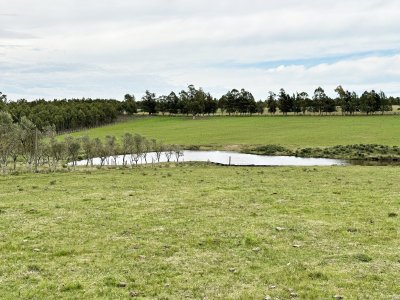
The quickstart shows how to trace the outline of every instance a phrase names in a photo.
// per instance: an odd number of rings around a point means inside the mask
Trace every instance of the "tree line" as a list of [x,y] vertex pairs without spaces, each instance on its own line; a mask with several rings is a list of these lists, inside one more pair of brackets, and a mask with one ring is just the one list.
[[123,101],[111,99],[69,99],[46,101],[42,99],[29,102],[24,99],[13,101],[7,101],[7,97],[0,92],[0,111],[6,111],[10,113],[14,122],[21,122],[23,117],[29,118],[41,131],[48,126],[54,125],[57,132],[98,126],[115,122],[120,115],[135,115],[138,111],[153,115],[159,114],[178,115],[210,115],[218,113],[232,115],[275,114],[280,113],[284,115],[290,113],[299,114],[312,113],[321,115],[336,112],[340,108],[343,115],[351,115],[356,113],[373,114],[391,111],[393,105],[400,105],[400,97],[387,97],[383,91],[366,91],[360,96],[339,86],[335,90],[337,96],[333,98],[329,97],[321,87],[316,88],[312,96],[305,92],[298,92],[292,95],[281,89],[278,94],[270,91],[266,99],[256,101],[252,93],[244,89],[239,90],[235,89],[229,91],[218,99],[202,89],[189,84],[188,89],[180,91],[177,95],[174,91],[167,95],[156,96],[156,94],[149,91],[137,102],[133,94],[126,94]]
[[54,171],[58,169],[66,163],[70,163],[74,167],[77,161],[82,159],[86,160],[86,166],[93,166],[93,162],[94,158],[100,158],[100,167],[107,165],[117,165],[117,157],[122,154],[122,161],[121,166],[131,166],[138,165],[139,161],[143,161],[148,163],[148,153],[154,152],[157,160],[151,162],[160,162],[163,154],[168,162],[173,160],[178,162],[183,153],[181,149],[178,145],[166,145],[161,142],[154,139],[150,140],[138,134],[126,133],[120,138],[120,143],[115,136],[106,136],[104,140],[97,138],[91,138],[87,136],[80,138],[75,138],[71,136],[67,136],[64,140],[56,139],[55,126],[48,126],[41,130],[31,121],[23,115],[20,122],[14,122],[12,116],[8,113],[4,112],[0,112],[0,166],[3,175],[12,170],[17,170],[17,164],[23,164],[28,171],[38,171],[39,168]]
[[14,122],[20,122],[24,116],[30,120],[41,130],[48,126],[54,125],[57,132],[82,128],[98,126],[111,123],[115,121],[119,115],[123,114],[128,108],[124,107],[127,103],[111,99],[68,99],[48,101],[42,99],[29,102],[23,98],[17,101],[8,101],[5,95],[0,96],[0,111],[5,111],[11,114]]
[[282,88],[277,95],[273,92],[269,92],[267,99],[256,101],[252,93],[243,89],[239,90],[235,89],[229,91],[219,99],[214,98],[208,93],[204,92],[201,88],[197,89],[191,84],[187,90],[181,91],[178,95],[172,92],[167,96],[161,96],[157,97],[154,93],[147,91],[140,101],[135,105],[142,111],[152,115],[160,113],[165,114],[204,115],[214,114],[219,110],[222,114],[235,115],[242,115],[263,114],[266,112],[273,114],[280,113],[284,115],[289,113],[304,114],[307,112],[321,115],[336,112],[340,106],[343,115],[351,115],[357,112],[368,114],[381,113],[392,110],[392,105],[400,105],[400,98],[387,97],[384,92],[366,91],[360,96],[353,92],[346,90],[340,85],[335,90],[337,97],[333,98],[329,97],[321,87],[316,88],[312,96],[305,92],[298,92],[294,94],[289,94]]

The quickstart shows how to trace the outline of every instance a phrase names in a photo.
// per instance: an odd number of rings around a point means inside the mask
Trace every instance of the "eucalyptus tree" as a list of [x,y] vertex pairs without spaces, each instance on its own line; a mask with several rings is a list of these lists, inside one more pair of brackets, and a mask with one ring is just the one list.
[[327,96],[323,104],[323,108],[322,109],[324,113],[328,114],[336,111],[336,104],[335,100],[328,96]]
[[301,106],[302,99],[300,98],[298,92],[295,96],[294,93],[292,97],[293,101],[293,105],[292,110],[295,114],[299,114],[302,110],[302,104]]
[[7,100],[7,96],[1,92],[0,93],[0,111],[5,110],[6,108]]
[[161,112],[162,115],[165,115],[166,112],[168,112],[168,100],[167,96],[163,95],[157,98],[157,111]]
[[190,104],[189,103],[190,99],[188,98],[190,97],[186,91],[184,90],[182,90],[179,94],[180,112],[182,114],[190,115],[188,114],[190,113],[189,108]]
[[31,120],[40,131],[46,126],[54,124],[58,132],[77,128],[96,126],[109,123],[115,121],[117,117],[125,112],[132,113],[134,110],[130,104],[134,99],[122,102],[110,99],[67,99],[48,101],[41,99],[29,102],[24,99],[11,102],[5,104],[7,109],[12,115],[15,121],[20,121],[23,116]]
[[369,92],[367,91],[366,91],[361,95],[360,100],[360,110],[368,115],[378,110],[379,106],[380,98],[378,94],[373,90]]
[[360,110],[360,100],[359,96],[354,92],[351,92],[351,96],[348,108],[348,112],[351,114],[353,114],[358,111]]
[[326,101],[327,96],[325,93],[324,89],[320,87],[319,86],[316,90],[315,88],[313,99],[313,104],[314,112],[317,112],[321,115],[323,111],[324,104]]
[[287,115],[287,113],[292,111],[293,105],[293,101],[292,97],[288,94],[286,93],[284,89],[281,89],[278,98],[278,106],[281,112],[285,115]]
[[134,114],[137,113],[137,107],[134,95],[127,94],[124,96],[124,100],[123,107],[126,113],[130,114]]
[[197,90],[193,85],[189,85],[187,89],[187,91],[181,91],[180,96],[183,105],[184,111],[186,114],[190,114],[194,117],[199,114],[201,114],[205,112],[205,106],[206,100],[208,96],[203,90],[202,88],[201,88]]
[[260,115],[264,114],[266,105],[264,101],[260,100],[256,102],[257,113],[259,113]]
[[227,108],[227,97],[228,96],[224,95],[218,100],[218,107],[220,110],[223,115],[226,112]]
[[343,88],[340,84],[335,90],[335,91],[338,95],[338,104],[340,105],[342,112],[342,114],[351,113],[351,93],[348,91],[343,89]]
[[309,109],[311,104],[310,103],[311,100],[309,98],[308,93],[304,92],[301,92],[296,94],[296,98],[300,107],[300,110],[302,113],[304,115],[308,109]]
[[338,104],[341,108],[342,112],[342,114],[348,114],[352,115],[356,112],[360,110],[360,103],[358,95],[354,92],[349,92],[351,91],[346,90],[341,86],[339,85],[335,90],[335,91],[338,95]]
[[233,114],[239,111],[240,101],[240,92],[236,89],[232,89],[232,90],[227,92],[226,94],[221,97],[219,101],[219,105],[222,111],[226,111],[229,115]]
[[173,92],[172,92],[166,97],[167,105],[167,109],[170,115],[178,114],[181,108],[181,105],[179,97]]
[[241,90],[238,95],[236,101],[236,110],[241,114],[248,114],[246,113],[252,114],[256,112],[256,103],[254,98],[252,94],[244,89],[241,89]]
[[155,114],[157,111],[157,102],[155,93],[152,93],[147,90],[146,90],[145,94],[142,98],[141,104],[142,106],[143,111],[147,112],[150,115]]
[[218,111],[218,101],[214,98],[208,93],[207,92],[204,106],[204,114],[209,114],[207,115],[214,114]]
[[383,113],[387,111],[392,111],[393,108],[390,102],[390,101],[383,91],[380,91],[378,95],[379,95],[380,101],[380,108],[381,114],[385,114]]
[[268,98],[266,102],[267,102],[268,112],[271,114],[275,114],[277,110],[277,106],[276,94],[270,91],[269,94]]

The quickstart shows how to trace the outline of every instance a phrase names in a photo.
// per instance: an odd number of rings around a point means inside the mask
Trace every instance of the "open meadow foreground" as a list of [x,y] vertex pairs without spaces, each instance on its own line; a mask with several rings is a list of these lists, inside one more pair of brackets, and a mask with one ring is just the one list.
[[400,295],[400,241],[399,236],[400,216],[400,173],[397,167],[352,167],[262,168],[222,167],[203,164],[169,165],[128,169],[90,170],[77,170],[70,173],[34,174],[0,177],[0,294],[2,299],[91,299],[95,298],[122,299],[132,297],[140,299],[288,299],[394,299]]

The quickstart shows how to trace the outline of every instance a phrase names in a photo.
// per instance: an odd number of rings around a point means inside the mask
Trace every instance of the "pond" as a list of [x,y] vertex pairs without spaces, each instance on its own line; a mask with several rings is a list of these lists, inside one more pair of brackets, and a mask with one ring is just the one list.
[[[270,156],[247,154],[225,151],[194,151],[184,150],[178,160],[180,162],[209,162],[223,165],[242,166],[325,166],[348,165],[347,161],[334,159],[316,158],[303,158],[291,156]],[[158,163],[156,153],[151,152],[146,155],[146,159],[142,157],[138,160],[138,164],[154,163]],[[112,157],[107,158],[104,162],[104,165],[123,165],[123,156],[117,156],[116,158]],[[125,164],[130,165],[135,164],[134,157],[130,155],[126,155],[125,160]],[[168,162],[168,153],[162,153],[160,157],[160,162]],[[96,157],[93,161],[93,165],[101,165],[101,159]],[[86,159],[81,161],[78,161],[76,165],[83,166],[87,164]],[[176,155],[172,154],[170,157],[170,162],[177,162]]]

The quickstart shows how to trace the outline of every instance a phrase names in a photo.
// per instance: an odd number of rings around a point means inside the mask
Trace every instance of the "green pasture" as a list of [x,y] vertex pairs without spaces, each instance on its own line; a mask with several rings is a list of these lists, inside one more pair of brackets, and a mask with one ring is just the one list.
[[[79,169],[71,172],[50,174],[28,174],[0,177],[0,294],[2,299],[267,299],[337,299],[397,299],[400,295],[400,216],[400,173],[397,167],[253,168],[171,164],[158,167],[143,167],[131,169],[91,170]],[[251,122],[258,124],[282,124],[287,132],[299,121],[310,126],[312,119],[218,119],[191,121],[156,118],[129,123],[130,128],[161,138],[163,134],[155,129],[162,127],[165,133],[174,128],[184,128],[190,133],[194,125],[212,128],[212,124],[224,124],[225,131],[232,124]],[[165,137],[166,141],[194,143],[191,137],[182,133],[174,139],[172,133]],[[323,118],[324,129],[328,130],[328,123],[342,124],[356,120]],[[205,142],[214,141],[217,131],[198,135]],[[364,126],[354,126],[359,131],[381,118],[360,119]],[[241,131],[241,140],[254,142],[256,134],[248,136]],[[105,135],[105,129],[91,132]],[[395,124],[398,120],[388,118],[388,123]],[[231,143],[231,137],[226,136],[224,142]],[[381,142],[389,141],[389,132]],[[322,130],[316,126],[313,132]]]
[[255,145],[276,144],[292,148],[305,147],[328,146],[355,144],[369,144],[400,145],[400,116],[376,116],[356,116],[352,117],[344,116],[291,116],[287,117],[279,116],[225,117],[218,116],[214,117],[199,117],[195,119],[183,117],[150,117],[138,118],[130,121],[73,133],[76,137],[87,135],[94,137],[103,137],[107,135],[122,136],[125,132],[138,133],[147,137],[161,140],[166,143],[186,145],[207,145],[213,147],[232,145]]

